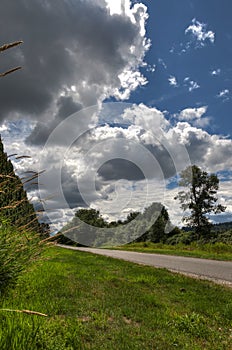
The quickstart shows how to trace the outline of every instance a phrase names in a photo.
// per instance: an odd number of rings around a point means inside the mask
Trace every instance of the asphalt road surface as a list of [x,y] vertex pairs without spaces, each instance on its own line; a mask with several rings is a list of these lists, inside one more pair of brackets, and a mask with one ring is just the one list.
[[188,275],[194,277],[211,280],[215,282],[220,283],[226,284],[232,286],[232,261],[221,261],[177,256],[144,253],[114,250],[102,249],[90,248],[74,247],[62,245],[57,245],[60,247],[85,252],[102,255],[110,257],[124,260],[140,264],[148,265],[159,268],[165,268],[171,271],[180,273]]

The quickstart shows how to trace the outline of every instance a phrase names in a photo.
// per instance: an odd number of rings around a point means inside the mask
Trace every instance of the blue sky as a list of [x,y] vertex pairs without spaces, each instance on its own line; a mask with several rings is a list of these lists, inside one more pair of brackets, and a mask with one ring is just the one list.
[[[143,1],[148,6],[149,18],[147,22],[147,35],[152,41],[152,45],[146,56],[146,60],[152,67],[155,63],[156,69],[153,74],[145,73],[149,81],[147,86],[132,93],[130,101],[137,102],[143,102],[174,114],[189,106],[196,107],[203,104],[208,106],[207,114],[211,119],[206,129],[212,132],[231,136],[232,130],[231,116],[232,96],[232,68],[231,64],[232,48],[232,26],[231,19],[232,3],[227,0],[218,1],[214,0],[195,1],[185,0],[172,1],[166,0]],[[203,32],[213,31],[214,35],[214,43],[207,39],[200,41],[192,32],[184,33],[191,24],[194,19],[204,26]],[[189,93],[189,84],[183,82],[186,77],[195,82],[200,86]],[[169,77],[176,77],[178,87],[170,86]]]
[[123,218],[131,211],[142,210],[154,201],[160,201],[166,206],[173,222],[180,225],[183,214],[174,198],[178,189],[175,175],[191,164],[196,164],[207,171],[217,173],[222,181],[219,193],[219,201],[227,207],[227,212],[219,220],[232,220],[232,156],[231,124],[232,86],[232,30],[231,17],[232,3],[228,0],[175,0],[132,1],[126,0],[58,0],[55,8],[52,0],[20,0],[13,2],[2,0],[0,6],[1,43],[23,40],[24,44],[1,55],[1,71],[21,64],[23,69],[0,81],[1,96],[0,129],[7,154],[26,154],[32,156],[19,162],[12,159],[19,174],[29,170],[47,170],[40,187],[31,189],[28,194],[33,202],[45,201],[50,221],[59,228],[81,207],[94,207],[101,210],[107,219]]

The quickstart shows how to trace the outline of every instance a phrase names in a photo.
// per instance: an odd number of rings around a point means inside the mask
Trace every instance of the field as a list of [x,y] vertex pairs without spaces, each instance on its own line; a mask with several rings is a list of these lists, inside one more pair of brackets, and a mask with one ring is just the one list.
[[[19,284],[6,298],[1,299],[0,324],[0,349],[4,350],[47,349],[51,350],[104,349],[126,350],[133,349],[189,349],[194,350],[199,349],[232,349],[232,290],[206,281],[200,281],[171,273],[163,269],[157,269],[100,256],[53,247],[46,250],[42,261],[35,263],[31,269],[21,277]],[[8,310],[31,310],[48,315],[47,317],[13,311]]]

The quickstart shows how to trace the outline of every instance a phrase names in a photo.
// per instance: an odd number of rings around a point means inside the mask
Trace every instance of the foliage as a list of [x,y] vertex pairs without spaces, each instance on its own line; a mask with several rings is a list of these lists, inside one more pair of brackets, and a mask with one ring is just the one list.
[[144,217],[148,220],[147,221],[152,223],[148,230],[140,237],[136,240],[137,242],[146,241],[150,241],[156,243],[165,241],[168,235],[165,231],[168,224],[170,223],[168,211],[167,210],[162,204],[158,203],[152,203],[149,207],[145,209],[144,213]]
[[0,229],[0,295],[9,289],[10,287],[15,285],[20,274],[28,267],[29,263],[39,256],[41,252],[43,245],[39,237],[35,233],[31,234],[24,232],[20,232],[15,228],[9,225],[4,219],[0,219],[1,224]]
[[91,226],[98,227],[107,227],[107,223],[105,221],[101,216],[99,211],[95,209],[91,208],[89,209],[80,209],[75,213],[75,217]]
[[[132,243],[114,248],[115,249],[130,251],[136,251],[140,252],[170,255],[184,256],[200,258],[209,259],[219,260],[232,261],[232,244],[224,243],[220,242],[210,243],[201,243],[197,241],[185,244],[180,238],[178,234],[177,237],[173,236],[174,240],[176,237],[176,241],[171,245],[168,241],[168,244],[147,242]],[[183,233],[184,235],[187,233]]]
[[[111,222],[106,222],[98,210],[90,208],[91,209],[79,209],[76,213],[72,221],[65,225],[61,232],[71,240],[74,241],[79,242],[85,245],[99,246],[103,244],[104,246],[123,244],[134,241],[141,241],[164,242],[169,237],[179,232],[178,228],[173,229],[173,227],[166,232],[166,228],[171,226],[167,210],[161,203],[153,203],[147,208],[146,208],[142,214],[138,212],[131,212],[124,221],[120,220]],[[107,230],[100,230],[103,228],[107,228]]]
[[38,232],[42,234],[47,230],[46,225],[39,224],[38,219],[33,206],[28,200],[27,195],[23,187],[21,179],[15,174],[14,169],[12,163],[4,151],[3,144],[0,137],[0,212],[1,216],[7,218],[8,222],[12,225],[20,229]]
[[218,200],[216,196],[217,191],[219,187],[219,180],[216,174],[209,174],[201,169],[195,165],[188,167],[181,172],[179,185],[183,187],[189,188],[185,191],[184,190],[179,192],[175,198],[180,200],[182,210],[190,210],[190,215],[184,218],[188,225],[193,226],[195,229],[197,239],[204,237],[210,236],[210,231],[211,225],[207,216],[205,215],[212,213],[217,214],[225,211],[226,208],[220,204],[218,204]]
[[223,231],[218,233],[215,237],[211,239],[211,242],[219,242],[232,245],[232,229],[229,230],[224,232]]

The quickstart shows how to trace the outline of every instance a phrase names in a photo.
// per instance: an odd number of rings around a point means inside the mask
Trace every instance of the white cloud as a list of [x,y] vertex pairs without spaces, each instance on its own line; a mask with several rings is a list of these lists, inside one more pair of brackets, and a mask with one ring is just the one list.
[[221,69],[219,68],[216,69],[211,71],[210,74],[213,76],[219,76],[221,73]]
[[181,111],[178,117],[179,120],[182,121],[189,121],[197,119],[199,119],[205,114],[207,110],[207,106],[201,106],[203,107],[195,108],[187,108]]
[[8,126],[6,124],[2,124],[0,127],[0,132],[7,131],[8,130]]
[[189,81],[189,92],[193,92],[192,91],[197,89],[201,87],[200,86],[197,82],[193,81]]
[[106,0],[107,6],[109,8],[111,15],[116,14],[122,14],[123,11],[125,7],[122,6],[125,4],[125,0],[116,0],[118,1],[110,0]]
[[133,91],[140,86],[145,86],[148,82],[147,80],[140,72],[136,71],[132,72],[131,70],[126,71],[126,70],[122,73],[118,76],[118,77],[120,81],[120,88],[115,89],[115,91],[113,94],[117,99],[121,100],[125,100],[129,99],[132,90]]
[[201,87],[200,86],[196,81],[192,80],[190,80],[190,77],[186,77],[184,80],[184,86],[186,86],[188,88],[189,92],[193,92],[192,91],[197,89]]
[[228,100],[229,99],[230,91],[227,89],[223,89],[225,90],[220,91],[217,96],[219,98],[223,99],[224,102]]
[[179,122],[175,127],[170,130],[170,136],[176,135],[178,142],[185,145],[191,158],[192,162],[197,164],[202,167],[211,172],[216,172],[224,170],[232,169],[232,160],[231,156],[232,150],[232,140],[223,138],[218,135],[211,135],[202,129],[191,125],[187,122]]
[[207,25],[198,21],[194,18],[192,21],[192,24],[185,30],[185,34],[191,33],[200,45],[200,46],[204,46],[206,41],[209,41],[210,43],[214,43],[215,39],[215,33],[211,30],[207,31]]
[[168,80],[170,85],[170,86],[177,87],[178,87],[178,85],[177,80],[175,76],[170,76]]

